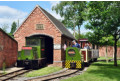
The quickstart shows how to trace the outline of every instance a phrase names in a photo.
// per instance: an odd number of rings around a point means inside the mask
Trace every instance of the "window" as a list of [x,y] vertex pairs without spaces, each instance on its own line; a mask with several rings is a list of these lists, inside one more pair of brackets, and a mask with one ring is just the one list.
[[36,30],[43,30],[44,28],[43,24],[36,24]]
[[29,52],[32,50],[24,50],[24,55],[26,56],[30,56],[31,53]]
[[21,57],[21,51],[18,51],[18,57]]
[[34,38],[26,38],[26,45],[29,46],[40,46],[40,39]]
[[39,57],[38,56],[37,47],[33,47],[33,51],[34,59],[38,59]]

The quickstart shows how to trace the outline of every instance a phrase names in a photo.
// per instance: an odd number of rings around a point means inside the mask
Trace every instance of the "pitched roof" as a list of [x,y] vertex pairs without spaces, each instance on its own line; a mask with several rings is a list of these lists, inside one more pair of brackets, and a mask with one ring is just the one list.
[[81,42],[82,41],[88,41],[88,39],[81,39],[77,40]]
[[[53,21],[52,22],[59,30],[62,34],[63,35],[64,35],[72,39],[75,39],[73,35],[65,28],[63,24],[49,13],[45,10],[39,6],[38,5],[34,8],[39,7],[42,12],[51,20],[49,21]],[[17,30],[14,32],[15,33]]]
[[8,36],[9,38],[17,43],[17,41],[13,38],[0,28],[0,32],[1,32]]

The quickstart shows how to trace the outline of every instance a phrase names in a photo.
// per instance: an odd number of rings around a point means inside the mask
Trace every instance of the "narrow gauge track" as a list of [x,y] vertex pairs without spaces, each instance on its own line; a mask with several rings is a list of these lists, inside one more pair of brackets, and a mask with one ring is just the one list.
[[20,69],[22,70],[18,70],[7,74],[3,75],[0,76],[0,81],[6,81],[13,78],[19,76],[17,75],[21,75],[30,71],[32,70],[30,70]]
[[75,73],[79,71],[79,70],[68,69],[62,72],[57,73],[46,76],[34,78],[26,80],[24,81],[46,81],[58,78],[65,76],[67,76]]

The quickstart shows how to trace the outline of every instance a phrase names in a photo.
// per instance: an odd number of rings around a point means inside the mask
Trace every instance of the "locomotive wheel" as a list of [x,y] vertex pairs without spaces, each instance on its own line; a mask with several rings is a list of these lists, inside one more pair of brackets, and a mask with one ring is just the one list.
[[88,62],[84,64],[86,65],[84,66],[89,67],[90,63],[91,62]]
[[83,70],[84,68],[84,64],[85,63],[81,64],[81,66],[80,70]]
[[97,58],[94,58],[94,62],[97,62]]

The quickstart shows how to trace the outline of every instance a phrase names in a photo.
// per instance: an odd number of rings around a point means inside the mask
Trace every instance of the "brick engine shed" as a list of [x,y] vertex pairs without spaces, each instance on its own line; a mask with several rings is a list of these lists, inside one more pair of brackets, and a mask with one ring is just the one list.
[[72,40],[74,40],[75,39],[73,35],[66,29],[62,23],[55,18],[45,10],[39,6],[37,5],[25,20],[17,30],[15,31],[14,36],[15,39],[18,43],[18,50],[20,51],[22,47],[26,45],[26,39],[32,37],[43,37],[45,38],[45,42],[48,43],[44,46],[48,47],[49,50],[45,49],[45,50],[49,51],[45,54],[47,54],[48,58],[52,58],[53,64],[53,65],[63,67],[65,58],[65,52],[63,48],[64,44],[67,44],[67,46],[70,46],[72,42]]
[[16,40],[15,40],[6,33],[1,29],[0,30],[0,70],[3,66],[3,63],[7,64],[6,65],[6,67],[10,67],[14,65],[16,63],[18,50],[18,45]]

